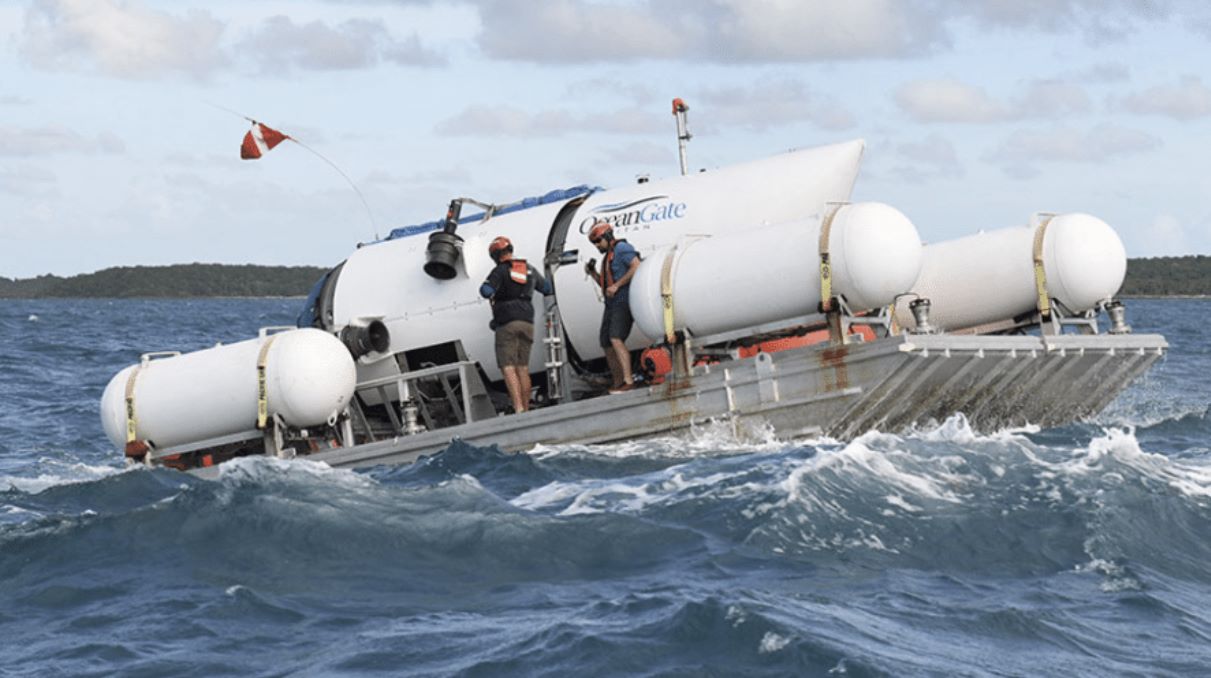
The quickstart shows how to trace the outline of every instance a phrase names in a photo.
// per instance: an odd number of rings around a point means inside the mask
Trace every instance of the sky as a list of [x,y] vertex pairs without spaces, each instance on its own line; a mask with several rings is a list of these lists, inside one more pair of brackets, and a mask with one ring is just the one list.
[[[578,184],[613,186],[679,174],[672,98],[689,104],[689,166],[710,169],[802,148],[862,137],[868,145],[853,199],[885,201],[908,215],[926,243],[1027,222],[1037,212],[1089,212],[1117,229],[1131,257],[1211,253],[1211,2],[1171,0],[477,0],[446,2],[418,0],[0,0],[0,278],[79,274],[114,266],[203,262],[330,266],[395,227],[439,219],[453,196],[502,203]],[[295,137],[257,161],[240,160],[239,143],[250,125],[245,115]]]

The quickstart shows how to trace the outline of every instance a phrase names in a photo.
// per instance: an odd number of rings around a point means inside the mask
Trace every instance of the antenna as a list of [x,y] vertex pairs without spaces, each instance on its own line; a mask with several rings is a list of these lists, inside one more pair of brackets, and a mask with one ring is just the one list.
[[680,162],[680,169],[683,176],[688,173],[687,154],[687,143],[692,137],[688,130],[687,113],[689,109],[688,105],[680,98],[674,98],[672,101],[672,112],[676,119]]

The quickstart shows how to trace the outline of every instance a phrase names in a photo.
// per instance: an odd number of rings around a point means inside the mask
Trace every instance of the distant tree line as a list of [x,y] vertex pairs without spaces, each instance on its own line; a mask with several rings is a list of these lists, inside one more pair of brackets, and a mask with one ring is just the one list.
[[[88,298],[173,297],[251,297],[304,296],[327,269],[303,266],[289,267],[275,266],[207,264],[195,263],[153,267],[119,267],[64,278],[51,275],[16,280],[0,277],[0,298],[83,297]],[[1211,296],[1211,256],[1194,255],[1179,257],[1161,257],[1129,260],[1126,279],[1120,294],[1124,296]]]
[[1163,257],[1136,259],[1129,259],[1126,278],[1120,294],[1124,296],[1211,296],[1211,256],[1197,255],[1176,257]]
[[28,279],[11,279],[0,277],[0,298],[57,298],[208,297],[278,297],[306,295],[314,284],[327,269],[302,266],[291,267],[275,266],[209,264],[194,263],[168,266],[115,267],[91,273],[65,277],[46,275]]

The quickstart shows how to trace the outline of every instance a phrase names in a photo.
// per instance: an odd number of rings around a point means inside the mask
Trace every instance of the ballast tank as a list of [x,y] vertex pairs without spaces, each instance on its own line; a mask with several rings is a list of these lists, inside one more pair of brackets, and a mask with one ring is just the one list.
[[[1124,246],[1114,229],[1097,217],[1081,213],[1037,217],[1035,225],[1003,228],[924,246],[921,275],[911,291],[931,301],[930,324],[939,329],[954,331],[1000,321],[1036,310],[1039,300],[1035,256],[1039,254],[1046,296],[1060,302],[1069,312],[1080,313],[1112,298],[1119,291],[1125,277],[1127,261]],[[916,326],[908,306],[911,298],[901,298],[896,309],[897,318],[910,330]]]
[[258,365],[264,365],[267,416],[279,415],[290,426],[303,427],[324,424],[345,410],[353,394],[356,376],[353,360],[347,348],[335,336],[316,329],[293,329],[273,334],[263,330],[258,338],[184,354],[167,355],[149,354],[140,363],[121,370],[109,381],[101,400],[101,418],[106,435],[119,448],[127,441],[127,392],[132,396],[136,438],[162,449],[256,430],[258,421]]
[[[823,220],[819,214],[808,219],[715,237],[688,238],[674,247],[660,250],[641,264],[631,285],[630,304],[637,325],[647,336],[664,336],[664,303],[671,303],[673,330],[687,330],[699,337],[815,313],[822,299],[821,245],[825,247],[830,262],[831,296],[843,296],[852,310],[863,311],[885,306],[912,287],[921,269],[921,244],[917,231],[905,214],[883,203],[859,203],[839,206]],[[819,237],[824,223],[829,224],[826,243]],[[667,301],[664,292],[666,275],[669,293]]]

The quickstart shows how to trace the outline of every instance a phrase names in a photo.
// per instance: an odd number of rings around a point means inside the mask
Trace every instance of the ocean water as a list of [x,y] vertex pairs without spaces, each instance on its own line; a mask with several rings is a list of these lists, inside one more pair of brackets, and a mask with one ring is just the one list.
[[422,675],[631,676],[1007,676],[1206,675],[1211,672],[1211,348],[1204,330],[1209,300],[1129,300],[1129,319],[1138,331],[1163,332],[1173,346],[1169,356],[1093,421],[1058,428],[973,431],[961,415],[905,433],[871,432],[855,440],[737,440],[706,422],[691,437],[594,447],[542,447],[521,456],[459,444],[416,465],[351,472],[302,461],[237,460],[213,482],[166,470],[126,469],[100,429],[97,402],[110,376],[148,350],[189,350],[250,337],[261,326],[291,323],[298,300],[3,300],[0,311],[0,676]]

